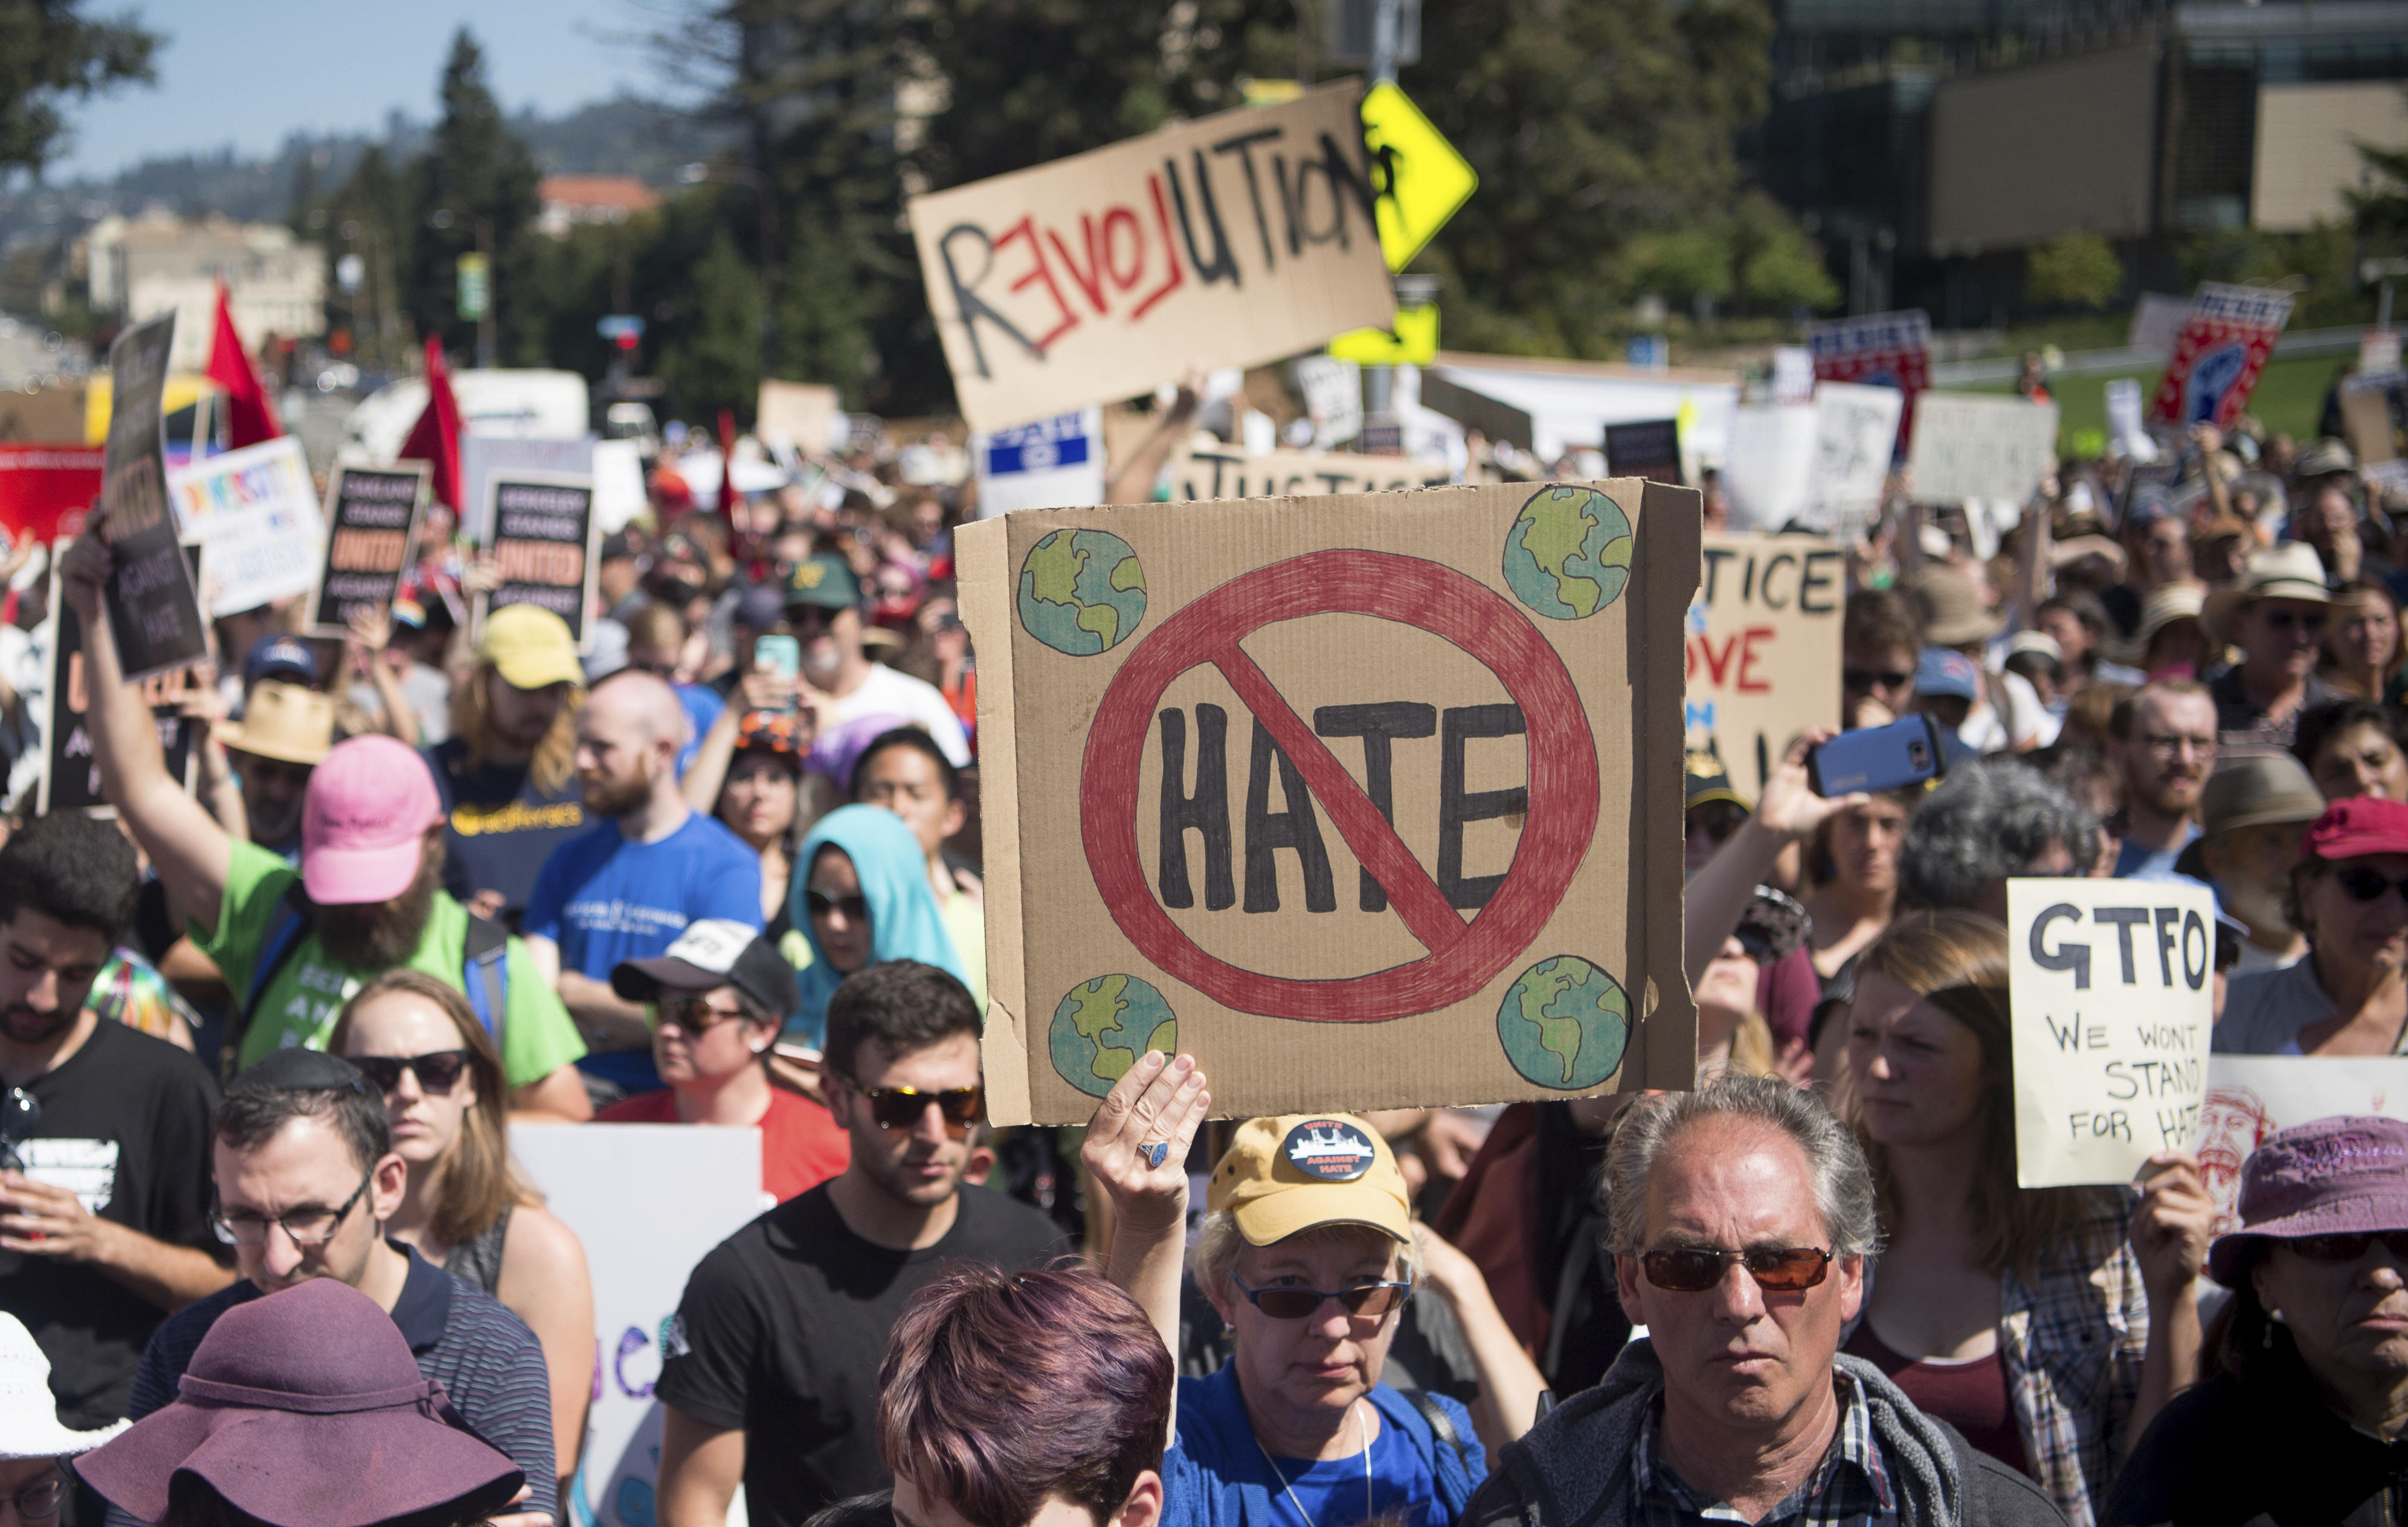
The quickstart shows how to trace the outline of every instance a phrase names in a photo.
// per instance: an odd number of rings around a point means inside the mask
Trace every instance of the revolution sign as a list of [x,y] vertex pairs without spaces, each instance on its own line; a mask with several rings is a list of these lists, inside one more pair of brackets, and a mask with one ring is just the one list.
[[1358,112],[1359,85],[1344,80],[1275,106],[1238,109],[1010,175],[913,198],[909,209],[924,282],[966,419],[986,431],[1151,390],[1179,367],[1254,366],[1298,353],[1353,328],[1390,326],[1396,304],[1374,216],[1378,193]]
[[1211,1077],[1216,1110],[1232,1116],[1501,1101],[1691,1085],[1695,1018],[1679,966],[1682,619],[1700,567],[1698,494],[1629,479],[1601,484],[1511,485],[1314,497],[1212,501],[1013,514],[962,529],[964,614],[982,654],[982,748],[992,862],[1017,868],[988,886],[987,1078],[997,1121],[1075,1122],[1148,1047],[1193,1052]]

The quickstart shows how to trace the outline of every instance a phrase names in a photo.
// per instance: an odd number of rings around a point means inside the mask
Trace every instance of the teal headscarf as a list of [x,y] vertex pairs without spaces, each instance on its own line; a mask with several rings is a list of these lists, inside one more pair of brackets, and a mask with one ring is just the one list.
[[919,842],[900,817],[882,807],[857,804],[841,807],[819,820],[802,844],[793,863],[789,895],[792,924],[807,937],[813,961],[796,973],[800,1011],[785,1027],[784,1036],[817,1048],[824,1044],[828,999],[845,977],[831,966],[810,918],[805,895],[812,867],[822,847],[833,845],[849,856],[869,910],[872,963],[907,959],[929,963],[963,980],[964,970],[931,888],[925,855]]

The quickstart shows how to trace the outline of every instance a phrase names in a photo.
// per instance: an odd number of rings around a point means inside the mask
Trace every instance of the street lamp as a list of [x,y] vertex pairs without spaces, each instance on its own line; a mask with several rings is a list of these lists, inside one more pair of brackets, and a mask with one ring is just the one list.
[[757,167],[738,165],[720,165],[696,162],[680,167],[678,180],[688,185],[709,182],[744,186],[754,192],[758,214],[757,256],[763,305],[759,346],[759,376],[765,382],[773,376],[778,353],[778,324],[776,310],[775,219],[775,187],[769,177]]

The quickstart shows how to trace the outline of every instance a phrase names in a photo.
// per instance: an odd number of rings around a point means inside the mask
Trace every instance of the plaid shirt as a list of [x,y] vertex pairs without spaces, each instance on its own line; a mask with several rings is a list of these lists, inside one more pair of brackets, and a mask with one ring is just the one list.
[[[1882,1527],[1898,1522],[1896,1501],[1873,1434],[1870,1409],[1859,1381],[1844,1374],[1835,1374],[1835,1385],[1843,1401],[1840,1429],[1821,1462],[1800,1486],[1758,1520],[1759,1527],[1796,1523],[1800,1527]],[[1646,1527],[1687,1527],[1703,1522],[1748,1523],[1751,1519],[1686,1485],[1658,1455],[1657,1436],[1664,1401],[1659,1391],[1644,1417],[1632,1478],[1637,1520]]]
[[2136,1403],[2148,1333],[2148,1308],[2138,1262],[2128,1245],[2128,1223],[2138,1198],[2127,1189],[2094,1194],[2086,1210],[2043,1255],[2028,1280],[2011,1268],[2002,1277],[1999,1343],[2030,1474],[2075,1527],[2093,1527],[2124,1452],[2124,1431]]

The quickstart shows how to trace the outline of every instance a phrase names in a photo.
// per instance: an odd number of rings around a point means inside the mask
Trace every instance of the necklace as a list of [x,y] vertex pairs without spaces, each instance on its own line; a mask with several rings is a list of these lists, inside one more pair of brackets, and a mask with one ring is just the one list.
[[[1318,1527],[1317,1522],[1302,1505],[1283,1472],[1250,1427],[1249,1433],[1255,1440],[1258,1451],[1281,1483],[1284,1493],[1305,1527]],[[1363,1451],[1366,1501],[1364,1521],[1369,1522],[1375,1514],[1372,1507],[1372,1477],[1369,1453],[1370,1440],[1366,1427]],[[1354,1406],[1350,1405],[1348,1416],[1351,1420],[1354,1414]]]

